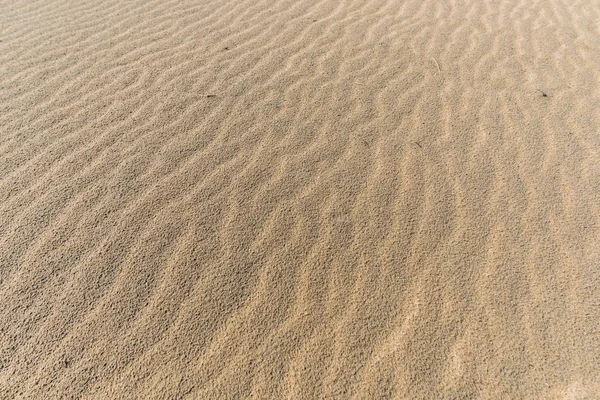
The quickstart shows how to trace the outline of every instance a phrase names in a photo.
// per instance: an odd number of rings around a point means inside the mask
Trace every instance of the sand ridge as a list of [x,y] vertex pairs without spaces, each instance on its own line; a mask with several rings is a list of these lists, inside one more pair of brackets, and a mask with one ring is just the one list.
[[600,3],[596,0],[371,1],[211,0],[92,1],[38,0],[0,2],[0,301],[0,398],[173,399],[299,398],[600,399],[600,29]]

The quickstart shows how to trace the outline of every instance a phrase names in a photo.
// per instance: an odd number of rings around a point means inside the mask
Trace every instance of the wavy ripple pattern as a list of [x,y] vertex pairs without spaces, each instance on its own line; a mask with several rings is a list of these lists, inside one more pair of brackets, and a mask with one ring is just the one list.
[[185,0],[115,1],[19,0],[0,2],[0,302],[0,398],[313,399],[438,398],[575,399],[600,398],[600,69],[600,2],[579,0],[425,1]]

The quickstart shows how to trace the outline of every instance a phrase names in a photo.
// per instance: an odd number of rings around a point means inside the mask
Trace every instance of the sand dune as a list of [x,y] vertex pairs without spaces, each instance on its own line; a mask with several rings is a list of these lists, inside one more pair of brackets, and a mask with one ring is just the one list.
[[0,2],[0,398],[5,399],[379,399],[600,399],[600,2],[596,0],[374,0],[199,0],[103,1],[21,0]]

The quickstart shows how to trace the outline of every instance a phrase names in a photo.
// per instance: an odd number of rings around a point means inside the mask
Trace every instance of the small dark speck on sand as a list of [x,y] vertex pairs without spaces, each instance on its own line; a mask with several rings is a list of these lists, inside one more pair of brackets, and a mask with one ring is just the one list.
[[229,50],[229,47],[225,47],[224,50]]
[[205,97],[210,98],[214,98],[217,96],[213,94],[210,94]]

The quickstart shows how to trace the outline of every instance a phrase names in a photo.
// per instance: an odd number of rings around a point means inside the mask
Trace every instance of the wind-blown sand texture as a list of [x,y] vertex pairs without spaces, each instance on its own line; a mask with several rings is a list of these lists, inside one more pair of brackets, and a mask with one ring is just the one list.
[[600,399],[600,1],[566,0],[255,0],[1,1],[0,8],[0,399],[521,399]]

